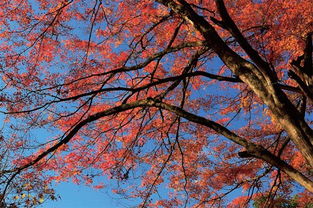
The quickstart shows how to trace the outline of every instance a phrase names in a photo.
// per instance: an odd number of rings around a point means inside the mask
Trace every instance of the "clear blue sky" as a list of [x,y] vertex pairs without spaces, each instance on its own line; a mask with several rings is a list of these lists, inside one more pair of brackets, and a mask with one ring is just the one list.
[[92,188],[82,185],[77,185],[70,183],[61,183],[54,187],[56,191],[62,198],[55,201],[47,201],[42,204],[39,208],[120,208],[131,207],[131,203],[121,199],[119,199],[117,195],[112,195],[114,194],[109,192],[111,191],[107,189],[96,190]]

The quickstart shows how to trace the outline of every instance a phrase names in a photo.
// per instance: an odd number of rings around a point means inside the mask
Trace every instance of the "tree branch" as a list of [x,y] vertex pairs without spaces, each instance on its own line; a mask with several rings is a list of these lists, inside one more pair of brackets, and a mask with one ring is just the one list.
[[261,159],[274,166],[278,168],[311,192],[313,192],[313,181],[312,181],[297,170],[261,146],[253,143],[237,135],[233,132],[229,130],[225,127],[213,121],[207,119],[190,113],[178,107],[169,104],[158,102],[156,102],[152,105],[154,106],[162,108],[172,112],[179,116],[184,118],[195,123],[201,124],[214,130],[219,134],[224,136],[235,143],[246,148],[247,154],[251,155],[256,158]]
[[256,50],[254,50],[247,40],[243,35],[235,23],[230,16],[226,8],[223,0],[215,0],[216,5],[221,17],[222,17],[222,21],[217,21],[217,22],[230,32],[238,42],[240,45],[251,59],[259,68],[262,72],[273,78],[274,82],[278,80],[276,74],[272,72],[268,63],[264,61]]
[[190,113],[179,107],[168,104],[152,98],[149,98],[144,100],[140,100],[130,103],[120,105],[98,113],[89,116],[85,119],[81,121],[60,141],[42,153],[37,156],[34,160],[21,167],[19,167],[13,170],[3,171],[2,170],[1,175],[3,174],[15,172],[10,179],[10,182],[17,175],[22,171],[36,164],[51,153],[55,151],[63,145],[68,143],[78,132],[81,128],[88,124],[101,118],[132,109],[140,107],[155,107],[167,110],[174,113],[178,116],[190,121],[207,127],[214,130],[218,134],[222,135],[230,140],[235,143],[246,148],[248,154],[253,156],[253,157],[261,159],[278,168],[284,172],[289,176],[311,192],[313,192],[313,182],[308,178],[288,164],[261,146],[253,143],[237,135],[225,127],[213,121],[207,119],[203,117]]
[[229,47],[218,34],[212,25],[203,17],[197,14],[187,2],[183,0],[179,0],[180,4],[176,3],[175,1],[163,0],[155,0],[158,2],[173,10],[174,12],[178,14],[188,22],[193,25],[196,30],[201,34],[206,41],[208,47],[213,49],[225,64],[236,75],[252,89],[262,100],[269,108],[273,114],[273,116],[282,126],[286,131],[299,150],[306,159],[312,168],[313,166],[313,131],[300,114],[282,90],[278,86],[277,79],[265,68],[260,69],[250,62],[239,55],[230,48]]

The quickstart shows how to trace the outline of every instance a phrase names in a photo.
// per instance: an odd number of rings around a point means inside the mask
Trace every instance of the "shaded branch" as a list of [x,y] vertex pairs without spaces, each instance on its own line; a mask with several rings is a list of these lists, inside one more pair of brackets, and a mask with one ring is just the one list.
[[98,113],[89,116],[85,119],[81,121],[60,141],[42,153],[37,156],[34,160],[21,167],[19,167],[13,170],[3,171],[2,170],[1,175],[3,174],[15,172],[11,178],[11,180],[22,171],[36,164],[51,153],[55,151],[63,145],[68,143],[78,132],[84,126],[101,118],[132,109],[140,107],[155,107],[167,110],[174,113],[178,116],[190,121],[207,127],[214,130],[216,133],[221,135],[227,138],[233,142],[241,146],[245,147],[248,154],[260,159],[278,168],[284,172],[289,176],[311,192],[313,192],[313,182],[308,178],[278,157],[274,155],[263,147],[259,145],[253,143],[239,136],[225,127],[215,122],[200,116],[190,113],[179,107],[168,104],[152,98],[149,98],[145,100],[140,100],[130,103],[120,105]]
[[278,79],[275,73],[272,72],[268,63],[262,59],[258,52],[252,48],[252,47],[247,40],[243,35],[235,23],[230,16],[226,8],[223,0],[215,0],[216,5],[221,17],[222,17],[222,21],[217,20],[214,18],[214,22],[230,32],[238,42],[239,44],[244,50],[251,59],[259,68],[262,72],[271,77],[274,82]]
[[288,72],[289,77],[293,79],[298,83],[299,87],[306,97],[313,103],[313,92],[304,82],[296,73],[290,70]]
[[219,134],[224,136],[235,143],[246,148],[248,154],[252,155],[256,158],[261,159],[278,168],[284,172],[289,176],[311,192],[313,192],[313,181],[312,181],[301,173],[285,162],[261,146],[253,143],[237,135],[233,132],[229,130],[225,127],[213,121],[207,119],[190,113],[178,107],[167,104],[166,103],[156,102],[154,106],[163,108],[172,112],[179,116],[180,116],[190,121],[209,127],[215,131]]
[[[207,46],[216,52],[219,57],[227,67],[253,90],[258,97],[268,106],[271,111],[274,118],[279,122],[289,135],[292,140],[296,145],[298,149],[306,159],[312,168],[313,166],[313,131],[303,118],[302,118],[297,110],[283,91],[278,87],[277,78],[268,70],[266,66],[263,67],[262,62],[256,57],[254,57],[257,67],[249,61],[243,58],[229,47],[219,35],[211,24],[203,17],[197,14],[187,2],[183,0],[179,0],[180,5],[174,1],[164,0],[156,0],[156,1],[171,9],[178,14],[193,26],[203,37],[206,41]],[[219,0],[217,3],[221,3]],[[251,54],[252,51],[248,52]]]
[[304,68],[303,66],[304,71],[308,76],[312,78],[313,74],[312,54],[313,51],[312,47],[312,38],[313,32],[311,32],[307,34],[306,41],[306,46],[304,50]]

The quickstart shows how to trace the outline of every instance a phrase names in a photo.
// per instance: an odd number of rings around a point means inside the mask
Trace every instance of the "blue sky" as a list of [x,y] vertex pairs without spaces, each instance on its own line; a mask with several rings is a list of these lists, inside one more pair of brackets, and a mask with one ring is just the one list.
[[118,198],[118,196],[111,193],[106,189],[96,190],[92,188],[82,185],[76,185],[72,183],[68,182],[69,183],[60,183],[54,187],[57,193],[61,198],[56,201],[47,201],[42,204],[39,208],[109,208],[113,207],[118,208],[129,207],[130,204]]

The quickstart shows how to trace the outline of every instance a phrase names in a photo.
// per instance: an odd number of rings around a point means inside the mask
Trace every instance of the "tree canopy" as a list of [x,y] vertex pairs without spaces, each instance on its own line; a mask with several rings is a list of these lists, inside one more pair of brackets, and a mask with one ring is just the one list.
[[81,0],[2,0],[0,8],[0,89],[1,126],[0,195],[1,206],[14,207],[33,207],[47,200],[57,198],[51,183],[71,180],[78,184],[88,185],[97,189],[111,189],[114,193],[139,200],[140,207],[312,207],[313,194],[313,68],[312,64],[313,2],[306,0]]

